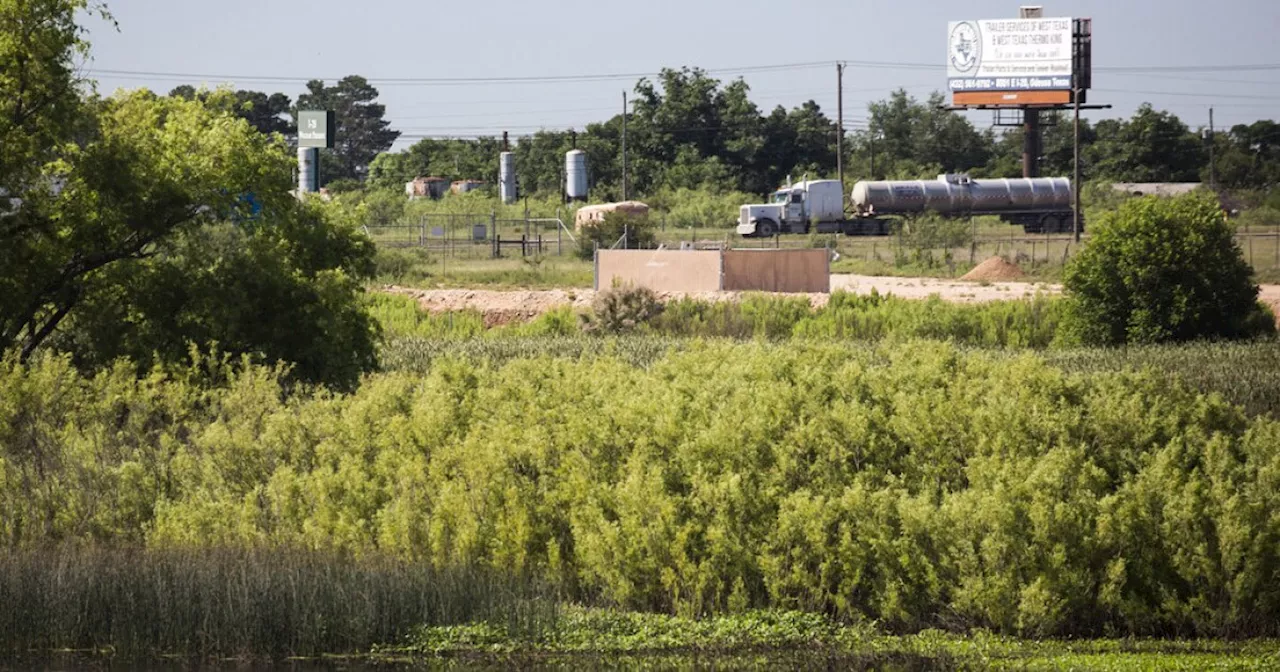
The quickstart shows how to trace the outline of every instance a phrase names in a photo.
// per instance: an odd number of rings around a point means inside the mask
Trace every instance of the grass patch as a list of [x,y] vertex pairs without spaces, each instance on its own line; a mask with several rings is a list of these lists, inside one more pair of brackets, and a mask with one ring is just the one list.
[[531,599],[534,584],[507,579],[495,572],[477,569],[438,570],[425,564],[372,553],[357,557],[339,553],[286,548],[219,547],[215,548],[63,547],[3,551],[0,561],[0,651],[12,656],[39,655],[68,650],[128,659],[152,657],[273,659],[365,652],[376,643],[396,640],[422,624],[449,625],[484,619],[511,622],[541,618],[545,603]]
[[417,248],[404,249],[380,247],[376,257],[377,281],[382,284],[394,284],[427,289],[471,288],[482,287],[489,289],[529,289],[590,288],[593,283],[593,262],[578,260],[568,253],[561,257],[521,257],[497,259],[463,259],[449,258]]
[[1238,642],[1215,640],[1029,640],[997,636],[983,631],[963,635],[931,630],[904,636],[887,635],[869,623],[841,624],[819,614],[789,611],[757,611],[698,619],[574,606],[564,608],[540,630],[511,633],[502,622],[477,622],[459,626],[419,627],[399,645],[377,647],[380,654],[426,659],[459,658],[519,665],[534,663],[570,667],[588,657],[604,656],[615,663],[680,665],[698,662],[731,666],[748,662],[783,668],[839,667],[843,669],[882,669],[1183,670],[1198,669],[1267,670],[1280,663],[1280,643],[1269,639]]

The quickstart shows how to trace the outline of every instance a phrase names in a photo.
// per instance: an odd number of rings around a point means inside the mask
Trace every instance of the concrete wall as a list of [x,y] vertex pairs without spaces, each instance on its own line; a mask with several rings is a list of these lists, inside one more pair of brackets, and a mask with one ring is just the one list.
[[798,293],[826,293],[830,291],[830,259],[828,249],[763,250],[728,250],[724,252],[724,267],[723,289],[727,291],[752,291]]
[[763,249],[759,250],[696,251],[662,250],[599,250],[596,259],[595,286],[597,290],[612,288],[614,280],[663,292],[757,291],[788,293],[827,293],[830,289],[830,268],[828,251],[824,249],[805,249],[793,250]]
[[721,279],[721,253],[717,251],[639,250],[598,250],[596,264],[596,289],[610,289],[615,278],[625,283],[648,287],[656,291],[689,292],[719,291]]

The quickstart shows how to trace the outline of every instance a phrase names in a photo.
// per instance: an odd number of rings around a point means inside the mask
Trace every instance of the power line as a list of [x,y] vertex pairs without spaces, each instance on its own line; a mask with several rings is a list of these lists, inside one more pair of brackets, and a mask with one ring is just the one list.
[[[531,83],[600,82],[622,79],[633,79],[657,76],[662,73],[645,72],[641,73],[615,73],[523,76],[426,78],[405,78],[381,77],[365,78],[369,83],[384,86],[407,85],[454,85]],[[92,74],[106,75],[117,78],[130,78],[233,81],[289,83],[304,82],[313,80],[336,81],[343,77],[310,77],[267,75],[238,75],[104,69],[93,68],[86,71]],[[827,67],[831,61],[709,69],[701,71],[707,74],[745,74]]]
[[[653,72],[483,77],[406,78],[390,77],[374,77],[366,79],[372,84],[386,86],[409,85],[419,86],[476,85],[488,84],[597,82],[654,77],[662,74]],[[326,81],[343,79],[339,77],[314,77],[271,75],[240,75],[90,68],[88,73],[126,79],[198,80],[290,83],[304,82],[316,79]],[[1268,64],[1158,66],[1095,66],[1094,72],[1122,74],[1244,72],[1280,71],[1280,63]],[[828,67],[834,60],[767,65],[728,67],[701,70],[707,74],[749,74]],[[845,60],[848,66],[856,68],[939,71],[946,69],[942,64],[884,61]]]
[[1205,93],[1189,92],[1149,91],[1129,89],[1109,89],[1101,88],[1093,91],[1115,94],[1132,94],[1162,96],[1173,96],[1215,98],[1280,101],[1280,96],[1267,96],[1240,94]]

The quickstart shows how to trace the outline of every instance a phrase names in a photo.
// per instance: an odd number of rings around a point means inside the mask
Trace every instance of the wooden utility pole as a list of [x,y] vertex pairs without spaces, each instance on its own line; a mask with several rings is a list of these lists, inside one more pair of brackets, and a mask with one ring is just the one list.
[[844,190],[844,152],[843,148],[844,142],[843,109],[843,80],[844,64],[837,61],[837,110],[838,114],[837,127],[837,158],[838,176],[841,186],[842,194]]
[[1074,143],[1074,181],[1073,185],[1074,195],[1073,220],[1073,241],[1079,244],[1081,235],[1081,210],[1082,174],[1080,156],[1080,132],[1081,90],[1078,86],[1073,90],[1074,116]]
[[624,90],[622,94],[623,105],[621,145],[622,157],[622,201],[628,200],[628,168],[626,142],[627,120],[627,96]]
[[1214,109],[1211,107],[1209,111],[1209,148],[1210,170],[1210,185],[1212,190],[1216,191],[1216,158],[1215,153],[1216,149],[1214,115]]

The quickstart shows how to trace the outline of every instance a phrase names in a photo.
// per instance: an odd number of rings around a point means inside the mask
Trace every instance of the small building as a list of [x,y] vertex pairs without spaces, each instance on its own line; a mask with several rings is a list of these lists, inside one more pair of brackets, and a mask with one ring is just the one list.
[[625,202],[610,203],[585,206],[579,209],[575,216],[575,229],[579,231],[585,226],[594,226],[603,220],[608,213],[621,212],[636,217],[647,217],[650,209],[648,205],[637,201],[623,201]]
[[406,195],[411,199],[426,197],[434,200],[441,198],[447,193],[450,185],[447,179],[440,177],[418,177],[405,184]]
[[486,186],[485,182],[477,180],[461,180],[453,182],[450,188],[453,194],[463,194]]

